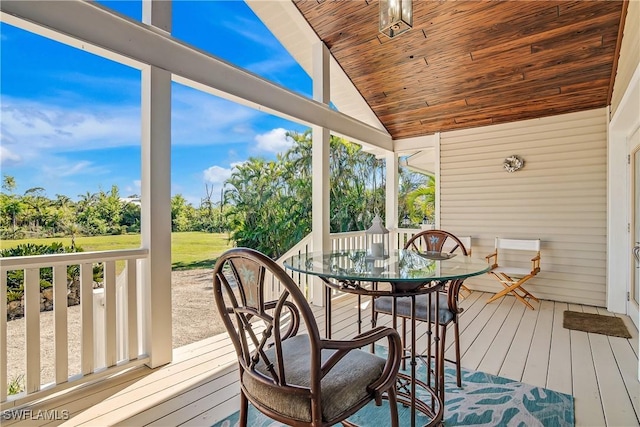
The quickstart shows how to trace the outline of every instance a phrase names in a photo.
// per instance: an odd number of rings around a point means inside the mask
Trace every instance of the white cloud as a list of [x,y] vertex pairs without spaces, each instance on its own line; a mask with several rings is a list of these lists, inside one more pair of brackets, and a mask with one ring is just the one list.
[[205,182],[216,185],[221,187],[225,180],[231,177],[233,167],[229,169],[218,166],[212,166],[207,169],[203,172]]
[[[206,186],[206,190],[208,192],[212,202],[217,203],[222,200],[223,194],[224,183],[231,175],[235,166],[232,164],[230,168],[226,168],[214,165],[210,167],[203,172],[203,176]],[[198,207],[203,199],[201,198],[196,201],[194,197],[188,198],[185,195],[185,198]]]
[[124,189],[127,195],[134,194],[140,195],[141,193],[141,180],[134,180],[132,184],[131,185],[127,185]]
[[222,26],[256,44],[271,49],[277,49],[279,46],[275,39],[264,26],[264,25],[257,20],[235,16],[234,16],[233,20],[226,21],[221,23]]
[[14,153],[8,148],[4,146],[0,146],[0,166],[19,163],[22,160],[19,154]]
[[[56,153],[128,146],[139,146],[141,139],[141,115],[139,103],[129,104],[120,102],[113,104],[76,99],[73,106],[64,106],[58,101],[25,99],[3,96],[0,101],[1,106],[0,141],[9,152],[3,154],[4,162],[8,159],[36,162],[47,152]],[[252,140],[254,133],[251,124],[260,113],[255,110],[199,91],[174,84],[172,112],[172,145],[207,145],[235,143],[241,144]],[[63,97],[68,100],[73,94]]]
[[107,170],[101,167],[96,167],[91,161],[79,161],[75,163],[64,163],[59,160],[54,163],[42,165],[42,171],[46,176],[61,177],[66,177],[81,174],[85,174],[90,173],[94,174],[105,173]]
[[284,69],[296,66],[298,64],[290,57],[286,56],[282,56],[278,58],[272,58],[265,60],[248,64],[246,68],[259,75],[264,76],[268,76],[274,79]]
[[140,112],[138,107],[118,105],[98,105],[70,107],[56,105],[45,102],[7,97],[2,97],[2,120],[0,124],[3,144],[12,144],[14,154],[26,158],[39,157],[38,153],[43,151],[60,152],[123,146],[138,145],[140,140]]
[[281,128],[277,128],[263,134],[256,135],[255,139],[258,144],[258,150],[274,153],[280,153],[285,151],[293,145],[294,140],[286,135],[287,130]]
[[231,143],[242,144],[249,142],[254,134],[252,123],[262,114],[254,109],[205,93],[178,84],[174,84],[172,111],[172,144],[177,145],[204,145],[227,144]]

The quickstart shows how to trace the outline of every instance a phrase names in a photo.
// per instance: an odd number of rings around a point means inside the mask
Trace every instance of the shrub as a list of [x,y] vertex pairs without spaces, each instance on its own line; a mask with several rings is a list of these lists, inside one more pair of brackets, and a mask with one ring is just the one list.
[[13,395],[21,393],[24,389],[24,374],[21,374],[11,379],[7,385],[7,394],[9,395]]
[[[54,242],[49,245],[39,245],[31,243],[22,244],[15,247],[1,250],[0,257],[13,257],[22,256],[45,255],[61,253],[83,252],[82,248],[78,247],[73,248],[69,246],[65,246],[59,242]],[[8,302],[18,300],[23,296],[24,286],[24,274],[23,270],[12,270],[7,273],[7,298]],[[53,269],[49,267],[40,269],[40,291],[52,286],[53,280]],[[67,276],[68,280],[74,280],[79,277],[79,270],[78,266],[69,266],[67,269]],[[97,266],[94,270],[94,277],[96,277],[96,273],[101,273],[101,269]]]

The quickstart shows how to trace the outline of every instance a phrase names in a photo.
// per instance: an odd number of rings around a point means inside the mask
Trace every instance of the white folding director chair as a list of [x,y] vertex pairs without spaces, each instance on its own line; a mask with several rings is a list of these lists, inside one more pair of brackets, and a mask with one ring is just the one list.
[[[490,265],[491,264],[492,270],[488,273],[497,279],[505,288],[489,299],[487,303],[492,302],[508,294],[512,294],[525,305],[533,310],[534,308],[527,300],[527,298],[540,302],[537,298],[525,289],[522,285],[540,272],[540,239],[533,240],[509,239],[495,238],[495,252],[485,257]],[[507,263],[498,260],[498,254],[510,253],[513,251],[519,251],[528,252],[535,255],[531,258],[531,269],[515,265],[511,262]]]

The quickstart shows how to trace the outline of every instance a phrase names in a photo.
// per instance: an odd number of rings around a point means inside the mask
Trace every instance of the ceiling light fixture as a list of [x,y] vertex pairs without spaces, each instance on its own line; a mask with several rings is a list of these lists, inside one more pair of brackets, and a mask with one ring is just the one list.
[[379,0],[380,9],[379,26],[379,31],[391,38],[407,31],[413,27],[413,15],[412,0]]

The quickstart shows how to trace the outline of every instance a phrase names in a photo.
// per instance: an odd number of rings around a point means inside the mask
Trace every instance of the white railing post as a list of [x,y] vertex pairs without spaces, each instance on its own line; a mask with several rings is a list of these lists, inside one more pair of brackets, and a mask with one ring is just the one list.
[[[24,272],[25,360],[25,391],[17,395],[8,396],[6,386],[9,377],[19,377],[23,372],[8,372],[9,356],[7,345],[7,303],[0,305],[0,377],[2,385],[0,395],[2,410],[53,394],[63,387],[68,387],[71,383],[78,384],[100,375],[105,375],[148,362],[148,358],[141,354],[138,346],[140,333],[138,316],[140,312],[137,307],[139,300],[137,278],[139,270],[134,266],[148,257],[149,251],[145,249],[127,250],[0,258],[0,297],[6,301],[7,295],[7,273],[16,270]],[[43,387],[40,369],[43,363],[40,348],[40,315],[41,311],[40,272],[42,268],[53,268],[53,309],[55,382]],[[80,377],[69,378],[69,365],[68,302],[67,268],[73,265],[80,265],[79,280],[81,332],[80,337]],[[99,263],[104,265],[104,288],[93,290],[93,266]],[[116,261],[125,260],[129,268],[116,279]],[[127,357],[125,342],[130,343]],[[125,316],[129,316],[134,321],[129,321]]]
[[92,296],[93,326],[93,368],[96,369],[101,368],[106,366],[106,336],[105,332],[106,328],[105,321],[105,315],[104,288],[93,289]]
[[80,288],[81,332],[81,375],[88,375],[92,373],[94,369],[94,321],[95,323],[93,305],[93,264],[90,262],[84,262],[80,264]]
[[7,397],[7,389],[6,384],[8,384],[7,367],[8,362],[7,357],[7,303],[6,305],[7,297],[7,270],[3,269],[0,269],[0,300],[3,304],[0,304],[0,386],[0,402],[6,401]]
[[55,355],[56,365],[55,380],[56,384],[60,384],[68,380],[68,332],[67,309],[68,303],[67,288],[68,284],[67,271],[67,266],[61,265],[53,267],[53,283],[54,333]]
[[37,392],[40,388],[40,321],[39,317],[40,309],[40,268],[27,268],[24,273],[24,300],[25,340],[26,358],[25,391],[29,393]]

